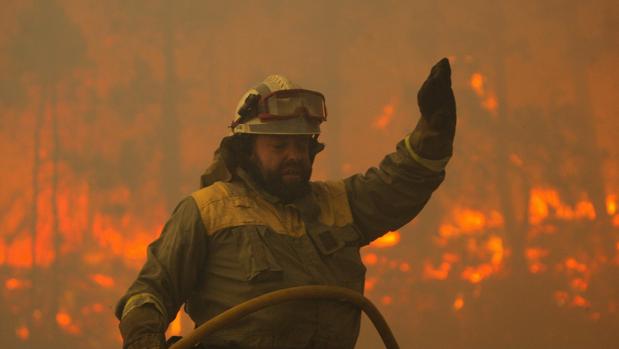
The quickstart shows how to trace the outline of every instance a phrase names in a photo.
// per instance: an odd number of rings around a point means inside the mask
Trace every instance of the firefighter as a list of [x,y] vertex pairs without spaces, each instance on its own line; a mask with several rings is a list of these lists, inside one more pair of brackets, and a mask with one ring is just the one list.
[[[164,332],[182,305],[197,326],[239,303],[274,290],[303,285],[332,285],[345,287],[363,293],[366,268],[360,258],[359,249],[388,232],[402,227],[417,215],[444,178],[444,168],[451,156],[456,122],[455,100],[451,87],[451,72],[448,60],[444,58],[436,64],[418,92],[418,100],[421,116],[413,132],[397,144],[396,151],[386,156],[377,168],[336,181],[310,181],[313,159],[324,147],[318,140],[321,124],[327,120],[327,110],[322,93],[303,89],[281,75],[271,75],[241,98],[231,129],[233,134],[223,139],[211,165],[201,179],[201,189],[181,201],[164,227],[160,237],[148,246],[146,261],[137,278],[115,308],[125,348],[165,348]],[[232,326],[218,331],[203,339],[202,345],[206,348],[353,348],[359,333],[360,311],[348,304],[330,301],[296,301],[270,307],[247,316]]]

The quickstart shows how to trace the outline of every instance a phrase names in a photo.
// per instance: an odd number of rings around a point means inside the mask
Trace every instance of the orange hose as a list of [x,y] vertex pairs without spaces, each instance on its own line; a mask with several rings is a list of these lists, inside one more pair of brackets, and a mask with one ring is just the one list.
[[336,300],[353,304],[365,312],[374,325],[382,339],[387,349],[400,349],[387,323],[381,314],[371,301],[359,293],[346,288],[333,286],[300,286],[274,291],[260,296],[242,303],[221,313],[200,326],[170,347],[169,349],[191,349],[195,345],[199,343],[201,339],[218,330],[225,327],[249,314],[269,306],[293,300]]

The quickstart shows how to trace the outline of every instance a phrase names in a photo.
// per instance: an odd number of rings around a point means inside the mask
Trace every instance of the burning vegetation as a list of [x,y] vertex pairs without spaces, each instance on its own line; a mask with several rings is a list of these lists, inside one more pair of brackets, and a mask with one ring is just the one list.
[[[403,347],[444,348],[514,347],[609,348],[619,341],[619,170],[617,81],[615,37],[619,7],[609,0],[598,4],[564,4],[549,18],[547,5],[509,1],[490,5],[441,2],[395,5],[377,10],[373,4],[332,4],[327,1],[308,2],[293,8],[271,1],[252,9],[220,4],[169,1],[84,3],[79,1],[41,0],[7,4],[0,15],[0,147],[5,155],[0,158],[0,304],[5,310],[0,318],[2,348],[117,348],[120,342],[112,307],[144,262],[146,245],[157,237],[174,204],[197,187],[198,178],[226,130],[239,93],[268,73],[281,72],[325,92],[330,114],[323,141],[328,145],[315,164],[314,179],[345,177],[375,164],[413,127],[418,115],[415,94],[429,64],[442,55],[450,54],[459,118],[454,157],[447,169],[447,180],[419,217],[409,225],[389,233],[362,250],[362,259],[368,268],[365,293],[381,307]],[[193,326],[182,314],[170,325],[169,334],[185,333]],[[366,327],[357,347],[374,348],[378,342]],[[250,35],[268,20],[269,32]]]

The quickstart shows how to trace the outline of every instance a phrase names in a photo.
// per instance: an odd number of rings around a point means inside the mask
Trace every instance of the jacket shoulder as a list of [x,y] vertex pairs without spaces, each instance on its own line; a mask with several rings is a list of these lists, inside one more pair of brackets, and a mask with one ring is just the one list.
[[199,190],[195,191],[191,195],[195,201],[208,235],[212,235],[219,230],[228,227],[240,225],[244,224],[248,222],[248,217],[237,210],[238,207],[248,207],[250,204],[247,197],[243,195],[243,189],[238,183],[228,182],[221,182],[219,181]]
[[238,184],[227,182],[218,181],[206,187],[200,189],[192,193],[191,195],[196,202],[197,206],[201,209],[219,201],[229,199],[232,197],[240,195],[240,188],[238,188]]

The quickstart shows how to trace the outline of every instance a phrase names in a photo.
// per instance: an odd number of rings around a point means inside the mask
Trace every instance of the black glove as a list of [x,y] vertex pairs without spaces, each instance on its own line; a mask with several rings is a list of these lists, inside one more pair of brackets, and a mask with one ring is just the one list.
[[120,322],[119,327],[123,340],[123,349],[166,349],[165,338],[165,323],[162,314],[151,304],[145,304],[131,310],[124,316]]
[[418,104],[422,116],[419,120],[410,138],[411,145],[416,154],[423,158],[431,160],[439,160],[444,159],[452,155],[452,145],[455,134],[456,118],[456,111],[455,98],[451,86],[451,69],[447,58],[443,58],[432,68],[430,74],[418,92]]

